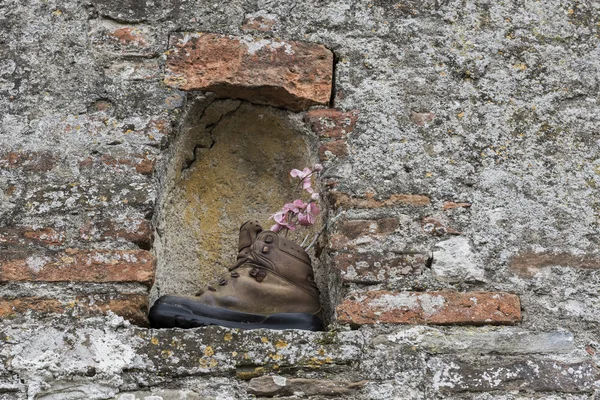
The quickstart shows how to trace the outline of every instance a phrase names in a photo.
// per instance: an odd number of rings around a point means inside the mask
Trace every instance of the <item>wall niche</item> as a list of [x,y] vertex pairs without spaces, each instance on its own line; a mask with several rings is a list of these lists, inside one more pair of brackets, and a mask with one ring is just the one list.
[[[289,175],[290,169],[315,165],[317,138],[302,122],[303,114],[237,100],[223,99],[198,95],[188,102],[178,133],[164,154],[158,169],[159,193],[155,223],[156,233],[155,250],[158,260],[155,286],[152,291],[151,303],[160,295],[169,294],[193,295],[200,289],[223,274],[236,260],[239,226],[248,219],[257,219],[267,230],[274,222],[268,218],[286,203],[297,198],[299,193]],[[299,233],[291,233],[288,237],[300,243],[309,232],[303,228]],[[311,237],[323,227],[320,221],[310,232]],[[319,275],[318,260],[314,260],[315,273]]]

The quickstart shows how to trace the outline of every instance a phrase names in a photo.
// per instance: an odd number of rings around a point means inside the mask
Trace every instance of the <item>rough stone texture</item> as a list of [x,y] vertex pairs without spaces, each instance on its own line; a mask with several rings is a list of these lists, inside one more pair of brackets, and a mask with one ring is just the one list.
[[[166,272],[157,280],[166,286],[194,288],[202,279],[178,271],[182,253],[192,267],[196,247],[169,247],[177,235],[175,215],[163,213],[171,181],[166,166],[182,167],[212,141],[186,142],[195,126],[205,134],[209,127],[194,125],[189,115],[195,102],[213,99],[208,93],[185,93],[164,83],[170,40],[183,32],[203,32],[253,43],[307,43],[332,50],[335,63],[326,108],[353,115],[338,118],[330,112],[285,113],[249,105],[248,131],[275,113],[294,127],[294,135],[287,135],[286,157],[293,153],[301,136],[314,159],[320,145],[332,140],[346,140],[347,156],[327,159],[323,173],[324,199],[333,206],[323,214],[332,224],[317,246],[319,281],[331,329],[347,330],[335,322],[333,310],[349,293],[386,290],[394,293],[436,291],[515,293],[520,298],[523,319],[514,327],[366,325],[354,332],[287,333],[204,330],[158,332],[134,327],[118,316],[65,307],[77,298],[99,301],[128,294],[146,296],[146,287],[134,282],[2,282],[2,299],[44,298],[57,301],[66,312],[44,314],[28,311],[0,320],[0,399],[109,399],[117,396],[218,399],[248,399],[248,380],[265,375],[343,382],[370,381],[347,399],[588,400],[600,397],[600,382],[594,369],[600,365],[600,318],[599,219],[600,34],[598,1],[503,1],[292,1],[234,0],[227,2],[165,0],[33,1],[4,0],[0,7],[0,253],[28,256],[65,253],[66,249],[89,251],[153,251]],[[449,281],[437,279],[427,264],[419,274],[397,275],[380,282],[343,282],[331,263],[339,251],[361,254],[431,253],[436,243],[457,237],[468,240],[487,281]],[[396,229],[339,238],[344,248],[332,246],[338,221],[388,219],[398,220]],[[142,229],[132,228],[137,221],[152,221],[155,245]],[[233,227],[222,230],[235,235],[237,208],[225,215]],[[192,198],[210,209],[212,203]],[[331,115],[311,119],[311,113]]]
[[345,382],[315,379],[301,379],[303,378],[290,379],[276,375],[272,376],[265,376],[251,379],[249,383],[248,393],[266,397],[283,396],[290,396],[300,392],[305,396],[323,395],[328,396],[347,396],[352,394],[358,388],[365,385],[366,381],[360,382]]
[[331,92],[333,69],[333,54],[323,46],[304,42],[240,37],[212,34],[181,33],[171,35],[165,82],[169,86],[188,91],[197,90],[213,92],[222,97],[246,100],[255,103],[287,108],[295,111],[304,110],[313,105],[324,105],[329,103]]
[[359,110],[353,110],[348,112],[332,109],[312,109],[307,112],[304,118],[312,130],[320,136],[325,138],[340,139],[346,138],[354,130],[359,114]]
[[338,319],[339,323],[357,326],[368,324],[465,324],[476,325],[491,324],[517,324],[521,319],[521,314],[519,298],[513,294],[502,293],[470,292],[466,293],[450,292],[406,292],[371,291],[363,293],[352,293],[337,307]]
[[484,270],[480,260],[475,255],[468,239],[460,237],[458,237],[442,241],[437,243],[433,249],[432,261],[431,268],[434,275],[437,279],[445,280],[451,282],[481,282],[485,281]]
[[416,253],[402,254],[390,253],[386,254],[368,253],[351,253],[341,252],[332,258],[332,268],[336,269],[340,271],[342,280],[347,282],[364,283],[382,283],[401,275],[417,274],[421,273],[426,266],[428,259],[428,255]]

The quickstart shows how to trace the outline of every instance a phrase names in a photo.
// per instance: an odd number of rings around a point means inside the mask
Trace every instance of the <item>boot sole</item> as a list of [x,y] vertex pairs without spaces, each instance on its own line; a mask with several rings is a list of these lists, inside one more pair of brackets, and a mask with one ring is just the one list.
[[281,313],[269,315],[252,314],[208,306],[189,299],[175,296],[164,296],[157,300],[150,310],[149,317],[151,328],[191,328],[215,325],[232,328],[238,328],[247,330],[264,328],[277,330],[296,329],[314,331],[323,331],[323,322],[313,314],[303,313]]

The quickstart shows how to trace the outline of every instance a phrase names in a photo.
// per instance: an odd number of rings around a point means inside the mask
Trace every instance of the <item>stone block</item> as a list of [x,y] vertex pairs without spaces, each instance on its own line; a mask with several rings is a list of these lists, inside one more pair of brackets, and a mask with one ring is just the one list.
[[433,275],[439,280],[449,282],[485,282],[485,272],[481,261],[473,251],[471,244],[469,239],[464,237],[456,237],[439,242],[434,246],[433,253],[433,257],[431,267]]
[[358,389],[365,385],[367,381],[355,382],[340,381],[320,379],[286,378],[275,374],[271,376],[264,376],[251,379],[248,388],[248,393],[266,397],[291,396],[297,393],[302,393],[306,396],[347,396],[351,395]]
[[398,277],[403,275],[420,274],[422,270],[427,266],[428,255],[419,253],[413,253],[399,254],[391,252],[379,253],[369,252],[371,253],[340,253],[334,256],[332,260],[332,267],[340,271],[342,280],[346,282],[363,283],[381,283]]
[[0,255],[0,282],[28,281],[43,282],[136,282],[150,287],[153,283],[156,263],[155,257],[149,252],[144,250],[89,250],[67,249],[65,251],[23,255],[19,253]]
[[453,324],[470,325],[512,325],[521,321],[521,314],[519,297],[515,295],[501,292],[456,292],[447,291],[427,292],[395,292],[383,290],[377,290],[368,292],[353,292],[348,295],[337,308],[337,319],[340,324],[356,326],[378,324],[428,324],[449,325]]
[[167,61],[165,83],[169,86],[188,91],[210,91],[221,97],[247,100],[251,102],[289,109],[295,111],[304,110],[313,105],[328,104],[331,94],[333,67],[333,54],[322,45],[293,41],[282,41],[271,39],[256,39],[214,34],[177,33],[170,36],[170,48]]
[[484,392],[496,390],[509,391],[525,391],[548,392],[577,393],[591,392],[594,388],[596,380],[600,378],[598,371],[592,362],[587,361],[571,363],[549,360],[530,359],[526,360],[508,360],[482,365],[458,361],[445,361],[433,360],[429,363],[434,377],[433,386],[436,391],[447,392]]
[[245,31],[249,31],[268,32],[273,30],[273,28],[277,22],[278,18],[276,14],[267,13],[261,11],[246,15],[242,24],[241,29]]

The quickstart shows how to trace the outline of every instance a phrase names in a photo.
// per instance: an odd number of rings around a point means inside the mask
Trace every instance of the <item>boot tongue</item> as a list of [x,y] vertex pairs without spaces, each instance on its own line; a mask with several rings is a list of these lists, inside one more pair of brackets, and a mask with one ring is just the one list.
[[263,231],[263,228],[259,225],[258,221],[247,221],[241,226],[239,236],[238,259],[242,256],[244,256],[250,252],[250,247],[255,241],[259,233]]

